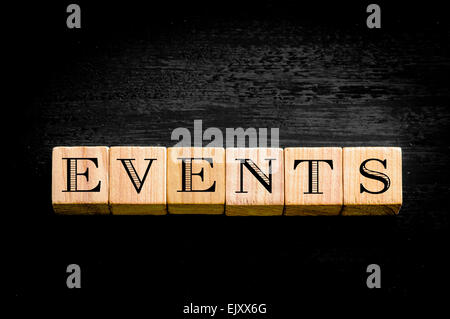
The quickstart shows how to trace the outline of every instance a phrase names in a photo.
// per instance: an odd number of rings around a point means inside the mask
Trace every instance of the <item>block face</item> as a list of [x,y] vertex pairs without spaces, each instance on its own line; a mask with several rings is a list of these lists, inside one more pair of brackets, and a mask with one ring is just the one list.
[[109,199],[111,214],[118,214],[141,215],[145,214],[160,215],[166,214],[166,148],[162,147],[123,147],[110,147],[110,178]]
[[224,148],[211,148],[191,147],[187,148],[179,147],[176,147],[167,149],[167,196],[168,210],[170,214],[223,214],[225,202],[225,152]]
[[343,215],[389,215],[398,214],[402,203],[402,160],[401,149],[396,147],[361,147],[357,148],[344,148],[343,153],[344,195],[344,202]]
[[343,202],[342,167],[342,148],[336,147],[325,147],[323,148],[287,148],[284,150],[285,170],[285,215],[339,215],[342,208]]
[[226,215],[282,215],[284,203],[284,171],[283,150],[279,148],[226,148]]
[[52,203],[55,212],[63,214],[109,214],[108,200],[109,180],[108,172],[109,166],[109,147],[99,146],[97,147],[57,147],[53,148],[52,161]]

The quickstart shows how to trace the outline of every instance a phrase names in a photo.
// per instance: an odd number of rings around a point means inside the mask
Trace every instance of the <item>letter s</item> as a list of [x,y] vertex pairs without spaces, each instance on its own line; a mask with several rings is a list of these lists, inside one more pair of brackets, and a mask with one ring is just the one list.
[[362,193],[366,192],[372,194],[380,194],[385,192],[389,189],[390,185],[390,178],[386,175],[380,172],[374,171],[366,168],[365,165],[370,161],[376,161],[382,164],[384,168],[387,168],[387,163],[386,159],[384,160],[377,159],[371,158],[373,159],[368,159],[362,162],[360,166],[360,172],[363,176],[368,178],[377,180],[383,183],[384,185],[383,189],[379,191],[370,191],[365,188],[361,183],[360,186],[360,193]]

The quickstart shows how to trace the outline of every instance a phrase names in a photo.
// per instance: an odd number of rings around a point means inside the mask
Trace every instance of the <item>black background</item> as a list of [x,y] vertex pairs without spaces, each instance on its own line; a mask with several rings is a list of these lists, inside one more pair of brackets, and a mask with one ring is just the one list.
[[[127,310],[141,310],[146,314],[181,318],[184,304],[268,303],[270,318],[286,318],[288,313],[299,317],[306,308],[314,308],[316,314],[350,313],[361,306],[372,311],[418,298],[400,311],[433,301],[435,307],[447,296],[448,269],[449,157],[450,94],[449,23],[445,6],[432,0],[418,5],[404,1],[389,3],[378,1],[382,11],[382,29],[370,31],[366,26],[366,1],[313,2],[285,1],[119,2],[80,1],[83,28],[69,30],[66,26],[66,1],[42,3],[23,3],[3,8],[7,44],[4,48],[7,75],[4,143],[15,156],[6,156],[5,176],[11,181],[5,202],[15,203],[3,213],[13,215],[14,231],[5,244],[14,252],[7,262],[13,269],[13,292],[17,300],[24,301],[43,298],[54,304],[56,300],[114,310],[132,301]],[[400,146],[403,150],[403,207],[398,217],[324,218],[231,218],[223,216],[56,216],[51,209],[51,148],[64,145],[174,145],[169,136],[176,127],[193,128],[193,119],[203,119],[203,127],[280,127],[280,146]],[[82,266],[82,289],[66,289],[66,266],[74,262]],[[366,266],[374,262],[382,266],[382,289],[366,288]]]

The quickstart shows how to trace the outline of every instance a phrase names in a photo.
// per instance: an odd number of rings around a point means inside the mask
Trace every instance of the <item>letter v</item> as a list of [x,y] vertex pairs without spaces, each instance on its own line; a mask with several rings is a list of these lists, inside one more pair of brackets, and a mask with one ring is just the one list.
[[149,163],[143,176],[141,180],[132,162],[135,159],[118,159],[116,160],[120,160],[124,167],[132,183],[138,194],[140,193],[151,166],[154,160],[158,160],[156,159],[143,159],[149,161]]

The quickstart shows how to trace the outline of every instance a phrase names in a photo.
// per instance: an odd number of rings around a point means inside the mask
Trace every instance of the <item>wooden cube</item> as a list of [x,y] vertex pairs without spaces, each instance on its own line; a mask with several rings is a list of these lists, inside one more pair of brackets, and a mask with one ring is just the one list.
[[170,214],[223,214],[225,202],[225,152],[224,148],[178,147],[168,148],[167,155],[167,196],[168,210]]
[[322,147],[320,148],[287,148],[284,150],[285,170],[285,215],[339,215],[342,208],[343,202],[342,171],[342,148],[336,147]]
[[109,180],[108,174],[109,164],[109,151],[108,147],[101,146],[97,147],[57,147],[53,148],[52,161],[52,203],[55,212],[63,214],[109,214],[108,200]]
[[109,199],[111,214],[136,215],[162,215],[167,213],[166,206],[166,147],[110,147],[110,178]]
[[284,173],[283,150],[279,148],[226,148],[226,215],[282,215],[284,204]]
[[342,215],[393,215],[398,214],[402,204],[402,161],[401,148],[395,147],[352,147],[343,149],[344,198],[344,206]]

